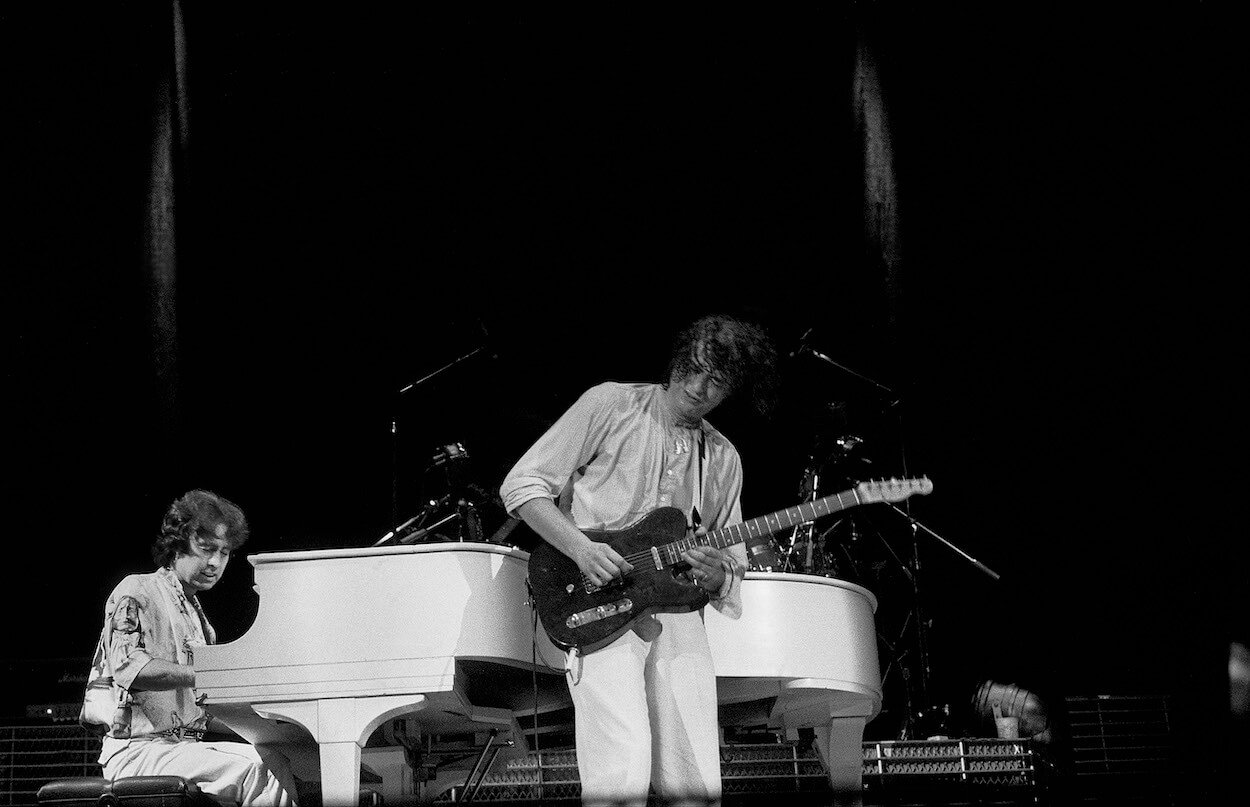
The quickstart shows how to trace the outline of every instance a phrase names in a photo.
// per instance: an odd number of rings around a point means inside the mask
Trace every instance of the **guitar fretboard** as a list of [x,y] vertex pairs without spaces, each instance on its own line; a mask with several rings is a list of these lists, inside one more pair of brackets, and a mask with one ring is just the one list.
[[663,562],[667,565],[673,565],[681,561],[682,554],[687,550],[696,546],[712,546],[723,549],[753,537],[764,537],[795,525],[805,523],[859,504],[860,500],[856,490],[851,489],[810,502],[803,502],[796,506],[710,532],[703,536],[689,537],[657,547]]

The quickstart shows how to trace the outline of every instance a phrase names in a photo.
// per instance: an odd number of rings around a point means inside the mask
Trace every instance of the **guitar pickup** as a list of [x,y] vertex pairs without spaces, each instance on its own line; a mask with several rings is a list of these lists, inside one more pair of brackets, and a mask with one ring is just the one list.
[[618,601],[583,610],[573,614],[566,619],[566,627],[575,628],[598,621],[619,614],[631,611],[633,606],[632,600],[624,598]]

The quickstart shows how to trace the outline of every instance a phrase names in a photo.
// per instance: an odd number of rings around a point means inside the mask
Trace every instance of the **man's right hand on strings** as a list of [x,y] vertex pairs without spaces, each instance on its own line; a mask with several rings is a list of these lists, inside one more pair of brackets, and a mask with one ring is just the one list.
[[573,558],[582,573],[597,586],[605,585],[615,578],[620,578],[635,568],[608,544],[594,541],[588,538],[576,548]]
[[537,497],[526,502],[517,508],[517,514],[538,534],[575,562],[582,573],[598,587],[633,570],[633,566],[607,544],[593,541],[563,516],[551,500]]

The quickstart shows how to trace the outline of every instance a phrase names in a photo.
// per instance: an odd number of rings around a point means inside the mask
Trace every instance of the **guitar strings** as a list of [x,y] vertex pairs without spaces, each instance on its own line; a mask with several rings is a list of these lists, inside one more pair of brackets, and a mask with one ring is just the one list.
[[[818,502],[802,502],[797,505],[772,514],[706,533],[701,543],[690,537],[658,547],[666,558],[673,549],[692,547],[696,545],[709,545],[718,540],[720,534],[734,531],[738,532],[738,540],[742,540],[741,534],[744,530],[749,538],[751,534],[751,525],[764,521],[765,529],[761,534],[768,534],[806,519],[802,511],[802,506],[807,505],[812,512],[811,521],[815,519],[863,502],[857,488],[824,497]],[[648,560],[652,553],[648,550],[631,554],[622,558],[636,567]],[[928,479],[918,480],[903,480],[891,479],[887,483],[896,486],[903,482],[922,482]],[[770,516],[778,521],[776,528],[770,529],[767,520]],[[583,585],[588,584],[599,587],[583,573],[582,578]],[[883,486],[887,484],[886,480],[875,481],[871,482],[875,486]],[[791,523],[783,525],[779,516],[784,515]],[[844,495],[851,499],[850,506],[843,501]],[[821,513],[815,505],[819,503],[826,511]],[[832,508],[832,503],[835,499],[838,505],[836,509]],[[666,564],[673,565],[676,561]]]
[[[656,548],[661,550],[662,555],[667,556],[676,548],[683,548],[683,543],[690,546],[711,544],[711,539],[701,543],[691,538],[687,538],[666,544]],[[632,565],[639,566],[651,558],[650,550],[633,553],[622,558]],[[587,575],[581,574],[583,585],[590,584],[599,588]],[[710,538],[717,533],[709,533],[703,538]],[[623,579],[633,573],[622,574]],[[674,565],[670,563],[665,565]]]
[[[681,550],[700,545],[704,546],[716,543],[722,533],[727,533],[735,529],[739,532],[750,522],[744,522],[743,524],[733,525],[725,529],[712,531],[701,536],[701,540],[691,537],[685,538],[656,547],[665,559]],[[633,553],[622,558],[635,567],[646,562],[651,556],[650,550]],[[594,583],[586,575],[582,575],[583,583]],[[673,565],[678,561],[674,560],[665,565]],[[750,534],[749,525],[745,531]],[[802,512],[794,508],[799,513],[800,517]],[[622,579],[627,575],[623,575]]]

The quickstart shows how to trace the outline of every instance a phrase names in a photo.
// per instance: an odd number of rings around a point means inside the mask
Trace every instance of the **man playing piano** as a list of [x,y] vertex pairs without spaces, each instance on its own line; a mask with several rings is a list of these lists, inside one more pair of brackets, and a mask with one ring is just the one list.
[[212,721],[196,691],[195,648],[213,643],[216,637],[196,595],[213,587],[224,573],[231,554],[248,538],[248,526],[242,510],[228,500],[205,490],[192,490],[173,502],[164,516],[161,532],[151,549],[158,568],[153,573],[128,575],[115,587],[106,604],[103,629],[91,672],[91,681],[112,681],[111,696],[117,704],[99,758],[106,779],[150,775],[178,775],[196,784],[200,790],[226,803],[248,805],[293,805],[296,787],[283,758],[266,752],[264,759],[251,744],[202,740]]
[[[698,319],[677,337],[664,384],[603,383],[589,389],[517,462],[500,488],[506,508],[573,561],[598,586],[634,568],[608,544],[592,541],[582,530],[627,528],[657,507],[676,507],[687,514],[688,524],[702,532],[740,521],[741,464],[737,450],[703,418],[731,395],[747,396],[761,413],[767,410],[774,384],[776,351],[761,327],[735,318],[716,316]],[[584,655],[569,653],[567,678],[574,703],[577,755],[584,803],[644,804],[651,784],[665,801],[718,802],[721,792],[715,673],[701,611],[648,616],[607,646]],[[697,546],[686,553],[692,581],[708,592],[712,606],[733,619],[741,615],[740,584],[747,562],[742,543],[725,550]]]

